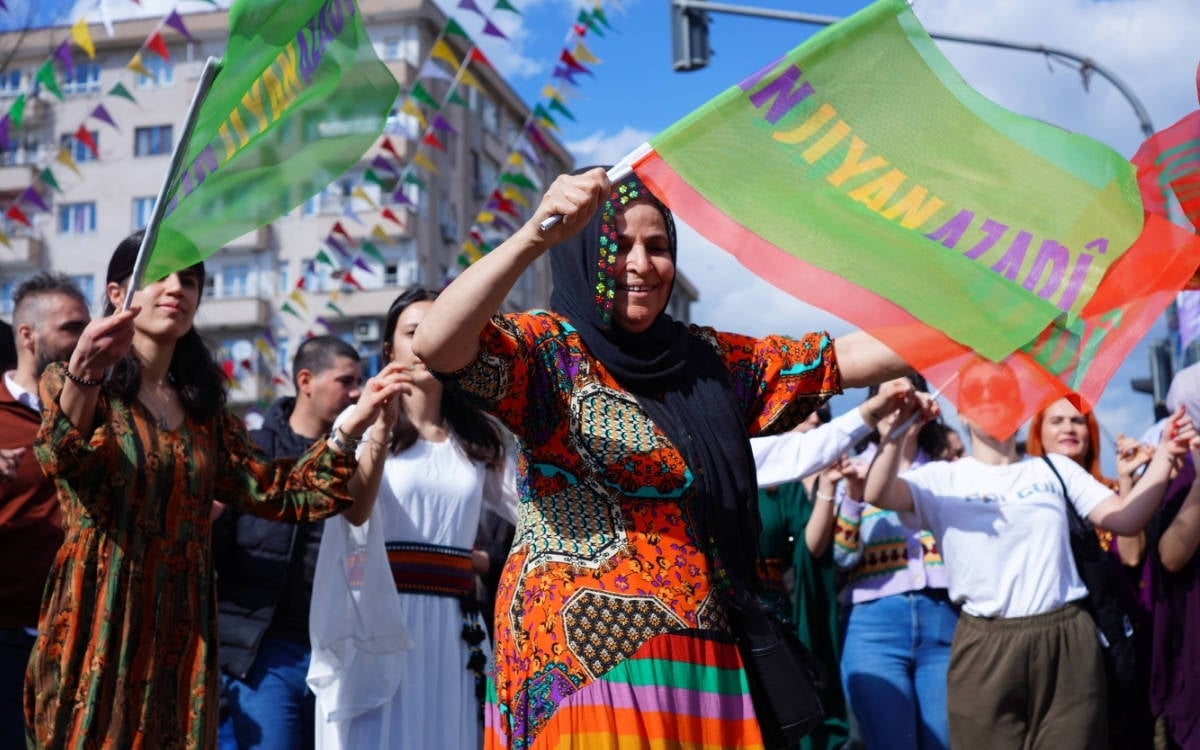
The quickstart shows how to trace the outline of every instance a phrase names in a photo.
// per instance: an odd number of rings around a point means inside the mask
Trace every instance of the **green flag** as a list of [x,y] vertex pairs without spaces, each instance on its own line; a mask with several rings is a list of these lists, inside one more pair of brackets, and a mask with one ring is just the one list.
[[145,276],[153,280],[206,258],[228,242],[267,223],[311,197],[357,162],[379,135],[399,90],[393,76],[375,54],[355,0],[236,0],[231,7],[229,43],[214,85],[201,105],[180,174],[174,176],[166,195],[166,210]]
[[62,100],[64,98],[55,76],[52,60],[48,59],[38,70],[35,76],[35,81],[53,94],[57,99]]
[[57,193],[61,193],[62,191],[55,177],[49,168],[44,168],[37,178],[43,183],[50,187]]
[[386,260],[382,254],[372,242],[364,240],[361,246],[361,250],[362,254],[382,264],[386,264]]
[[128,90],[122,83],[118,82],[107,92],[107,95],[120,97],[136,103],[136,100]]
[[26,95],[22,92],[14,100],[9,112],[10,119],[15,129],[21,129],[26,100]]

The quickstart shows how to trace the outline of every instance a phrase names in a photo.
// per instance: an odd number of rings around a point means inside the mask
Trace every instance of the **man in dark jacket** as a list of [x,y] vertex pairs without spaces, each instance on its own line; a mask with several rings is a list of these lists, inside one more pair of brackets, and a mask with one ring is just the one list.
[[47,576],[63,539],[62,519],[54,483],[44,475],[31,449],[41,422],[41,406],[37,383],[50,362],[69,360],[79,337],[90,320],[87,301],[68,276],[43,272],[22,283],[15,292],[13,320],[16,337],[16,368],[0,374],[0,748],[25,748],[24,671],[34,644],[40,606]]
[[[313,579],[323,524],[319,523],[292,524],[258,518],[227,507],[214,523],[214,548],[218,580],[220,651],[223,687],[220,748],[275,748],[291,750],[313,747],[314,698],[305,681],[311,654],[308,623]],[[334,336],[318,336],[302,343],[293,361],[293,379],[297,396],[281,398],[272,405],[261,429],[250,432],[252,440],[272,458],[299,456],[317,440],[328,436],[335,418],[358,398],[363,380],[359,355],[351,345]]]

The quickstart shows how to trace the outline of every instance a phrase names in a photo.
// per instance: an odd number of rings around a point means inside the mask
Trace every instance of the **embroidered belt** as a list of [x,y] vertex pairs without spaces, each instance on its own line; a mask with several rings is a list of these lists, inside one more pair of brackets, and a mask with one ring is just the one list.
[[385,545],[388,559],[397,591],[422,593],[453,597],[460,597],[475,593],[475,583],[471,551],[459,548],[416,543],[392,542]]

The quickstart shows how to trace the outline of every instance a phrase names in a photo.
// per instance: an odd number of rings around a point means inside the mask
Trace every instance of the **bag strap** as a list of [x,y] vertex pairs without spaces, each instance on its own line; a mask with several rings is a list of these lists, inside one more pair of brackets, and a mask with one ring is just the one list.
[[1043,454],[1042,458],[1059,481],[1062,489],[1067,511],[1070,533],[1074,548],[1076,537],[1084,537],[1092,533],[1088,523],[1081,517],[1071,500],[1066,482],[1048,454]]

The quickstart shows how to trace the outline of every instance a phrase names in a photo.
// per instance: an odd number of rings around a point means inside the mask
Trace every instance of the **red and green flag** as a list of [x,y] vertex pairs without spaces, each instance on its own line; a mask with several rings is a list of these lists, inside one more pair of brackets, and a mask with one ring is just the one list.
[[398,91],[396,80],[375,54],[355,0],[236,0],[231,7],[229,42],[214,84],[202,102],[179,175],[175,175],[166,194],[166,209],[147,268],[147,278],[155,279],[206,258],[228,242],[271,221],[317,193],[359,160],[380,134]]
[[1115,367],[1200,263],[1198,237],[1143,209],[1135,166],[1103,144],[1003,109],[969,87],[943,57],[903,0],[883,0],[822,31],[658,135],[629,158],[635,171],[681,218],[766,280],[875,334],[953,397],[958,368],[977,357],[1018,367],[1021,385],[1002,417],[981,425],[997,436],[1010,434],[1051,395],[1078,394],[1085,407],[1095,402]]

